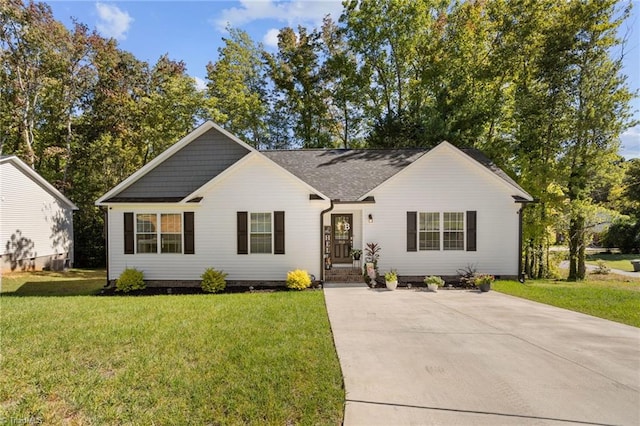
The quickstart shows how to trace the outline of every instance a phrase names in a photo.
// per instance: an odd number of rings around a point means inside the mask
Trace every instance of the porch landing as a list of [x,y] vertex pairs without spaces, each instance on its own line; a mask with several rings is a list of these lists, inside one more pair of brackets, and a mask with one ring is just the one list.
[[363,273],[361,267],[355,267],[351,265],[336,265],[331,269],[325,271],[325,282],[332,283],[364,283],[362,275]]

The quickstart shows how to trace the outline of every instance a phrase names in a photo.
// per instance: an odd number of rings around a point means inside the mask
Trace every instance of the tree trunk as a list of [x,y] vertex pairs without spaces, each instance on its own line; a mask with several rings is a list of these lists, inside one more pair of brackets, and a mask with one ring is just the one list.
[[536,251],[537,263],[538,270],[537,274],[537,278],[544,278],[546,274],[545,268],[544,255],[544,246],[539,244]]
[[66,152],[65,155],[66,155],[65,162],[63,170],[63,193],[67,186],[68,177],[69,165],[71,159],[71,143],[73,132],[72,127],[71,110],[67,117],[67,131],[65,143]]
[[585,241],[584,230],[585,218],[581,215],[571,218],[569,233],[569,275],[568,279],[574,281],[584,279],[586,275],[585,254]]
[[530,278],[532,278],[532,269],[530,264],[530,260],[531,256],[530,257],[531,249],[531,243],[529,243],[529,244],[525,250],[525,262],[524,260],[525,268],[525,274]]

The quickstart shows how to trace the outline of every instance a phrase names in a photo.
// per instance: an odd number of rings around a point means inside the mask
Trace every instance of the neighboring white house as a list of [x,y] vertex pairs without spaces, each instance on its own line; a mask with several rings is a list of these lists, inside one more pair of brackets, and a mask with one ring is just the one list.
[[45,268],[58,269],[73,264],[73,211],[78,208],[54,187],[16,156],[1,156],[0,161],[0,238],[2,258],[1,268],[3,272],[12,271],[37,270]]
[[99,199],[96,204],[107,209],[108,280],[115,280],[127,266],[140,269],[152,285],[196,284],[207,267],[225,270],[229,282],[281,283],[289,270],[302,268],[321,280],[328,278],[327,269],[352,265],[351,249],[363,249],[367,243],[378,243],[380,247],[379,271],[396,269],[401,278],[414,279],[427,275],[456,276],[458,270],[472,264],[481,272],[506,277],[517,277],[520,272],[520,214],[523,203],[532,201],[532,197],[477,150],[457,148],[445,141],[432,149],[360,150],[321,149],[317,150],[258,151],[212,123],[207,122],[168,149]]

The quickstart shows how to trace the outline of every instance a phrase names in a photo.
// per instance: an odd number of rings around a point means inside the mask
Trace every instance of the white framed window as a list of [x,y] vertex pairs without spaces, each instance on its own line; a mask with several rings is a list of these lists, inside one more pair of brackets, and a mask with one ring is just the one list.
[[157,237],[157,214],[136,214],[136,253],[157,253],[158,240]]
[[443,250],[465,250],[464,242],[465,238],[464,223],[464,212],[443,212]]
[[272,213],[269,212],[265,213],[250,213],[250,253],[272,253]]
[[440,250],[440,212],[430,212],[422,213],[419,214],[419,250]]
[[136,253],[182,253],[182,214],[170,214],[144,213],[142,214],[136,214]]
[[182,253],[182,214],[161,214],[161,232],[160,237],[161,253]]

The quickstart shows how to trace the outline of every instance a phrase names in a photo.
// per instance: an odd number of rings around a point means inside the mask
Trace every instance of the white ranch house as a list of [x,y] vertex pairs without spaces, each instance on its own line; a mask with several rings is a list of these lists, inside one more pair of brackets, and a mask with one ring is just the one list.
[[74,204],[36,172],[16,156],[0,156],[0,241],[2,245],[2,261],[0,265],[2,272],[64,268],[73,265],[73,211],[78,209]]
[[142,270],[149,285],[197,285],[204,270],[209,267],[225,270],[229,283],[282,283],[291,269],[305,269],[318,280],[336,279],[332,273],[343,266],[352,267],[351,249],[365,249],[366,243],[377,242],[381,246],[379,271],[396,269],[401,279],[420,279],[426,275],[456,276],[458,270],[472,264],[481,272],[504,277],[517,277],[520,273],[520,216],[522,205],[533,198],[477,150],[457,148],[445,141],[432,149],[360,150],[323,149],[311,150],[258,151],[211,122],[206,122],[100,198],[95,204],[106,207],[108,259],[108,280],[113,281],[129,266]]

